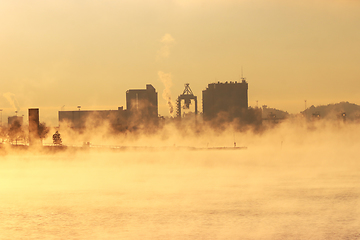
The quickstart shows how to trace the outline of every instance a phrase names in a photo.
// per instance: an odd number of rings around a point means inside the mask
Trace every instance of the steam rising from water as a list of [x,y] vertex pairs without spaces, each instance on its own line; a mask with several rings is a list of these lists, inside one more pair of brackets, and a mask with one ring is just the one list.
[[248,150],[168,150],[158,149],[138,151],[124,151],[86,150],[53,154],[42,154],[38,152],[12,153],[2,156],[0,163],[0,210],[2,217],[0,232],[2,239],[200,239],[356,239],[360,237],[360,207],[360,166],[358,153],[360,125],[354,124],[341,124],[330,122],[305,123],[296,121],[283,123],[261,134],[235,133],[230,129],[222,133],[207,131],[206,135],[177,134],[164,137],[166,131],[173,131],[172,127],[155,137],[144,136],[130,142],[134,145],[150,144],[154,146],[173,145],[204,146],[231,146],[234,140],[241,146],[247,146]]

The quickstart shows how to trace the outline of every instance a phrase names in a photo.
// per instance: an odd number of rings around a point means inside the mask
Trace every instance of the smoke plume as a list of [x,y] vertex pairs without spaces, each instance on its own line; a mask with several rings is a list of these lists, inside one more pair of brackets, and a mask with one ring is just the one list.
[[169,107],[169,111],[172,116],[173,112],[173,103],[171,97],[171,91],[170,89],[172,85],[171,73],[165,73],[161,71],[158,71],[159,80],[163,83],[165,88],[163,91],[162,96],[164,100],[168,102],[167,103]]
[[170,34],[166,34],[161,38],[160,42],[162,43],[162,46],[158,53],[158,59],[163,58],[168,58],[170,54],[170,50],[174,43],[175,43],[175,40]]
[[5,94],[4,92],[3,97],[7,99],[7,100],[10,104],[15,110],[15,111],[19,112],[20,110],[20,108],[17,100],[15,96],[15,94],[8,92],[6,93]]

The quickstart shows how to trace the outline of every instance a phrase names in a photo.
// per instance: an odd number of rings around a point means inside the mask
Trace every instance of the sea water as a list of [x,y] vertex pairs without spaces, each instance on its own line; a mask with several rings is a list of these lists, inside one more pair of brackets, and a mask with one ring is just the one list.
[[351,239],[360,239],[360,166],[357,148],[287,148],[283,146],[279,148],[250,148],[241,150],[155,151],[81,151],[74,153],[38,154],[17,153],[0,156],[0,239],[169,239]]

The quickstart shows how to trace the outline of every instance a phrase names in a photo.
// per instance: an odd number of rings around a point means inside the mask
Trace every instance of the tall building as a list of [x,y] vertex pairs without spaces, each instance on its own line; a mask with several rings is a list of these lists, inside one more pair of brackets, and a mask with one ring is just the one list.
[[34,145],[40,143],[39,136],[39,109],[37,108],[30,108],[29,110],[28,108],[29,126],[29,143],[30,145]]
[[126,95],[126,103],[127,109],[129,116],[133,118],[138,117],[145,120],[147,119],[149,120],[158,118],[158,100],[157,93],[155,89],[151,84],[147,84],[145,89],[133,89],[127,90]]
[[208,87],[203,92],[203,114],[204,120],[211,120],[217,118],[221,114],[226,117],[226,120],[230,120],[242,117],[248,108],[248,84],[243,78],[241,82],[236,82],[214,83],[208,84]]

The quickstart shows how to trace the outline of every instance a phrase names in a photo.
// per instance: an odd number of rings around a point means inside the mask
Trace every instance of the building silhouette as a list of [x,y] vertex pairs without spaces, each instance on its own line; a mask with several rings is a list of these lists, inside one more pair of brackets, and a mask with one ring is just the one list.
[[66,124],[70,127],[76,129],[84,129],[87,127],[95,127],[100,126],[107,122],[116,130],[121,131],[132,130],[136,129],[140,126],[147,126],[150,124],[156,123],[158,115],[158,104],[157,93],[154,87],[150,84],[148,84],[145,89],[130,89],[126,91],[126,104],[127,108],[125,111],[122,106],[115,110],[80,110],[80,105],[78,111],[59,111],[58,113],[60,126]]
[[35,145],[40,143],[39,130],[39,109],[37,108],[30,108],[29,110],[28,108],[29,126],[29,144],[31,145]]
[[120,107],[116,110],[88,110],[68,111],[59,111],[59,120],[60,124],[68,124],[69,127],[73,128],[80,129],[88,127],[93,127],[103,125],[105,121],[109,121],[112,126],[115,127],[121,128],[121,126],[126,124],[127,117],[126,110],[123,110],[123,107]]
[[129,117],[138,117],[144,119],[153,119],[158,117],[158,98],[157,93],[155,89],[151,84],[147,84],[145,89],[131,89],[126,91],[126,104]]
[[9,116],[8,119],[8,126],[12,126],[16,121],[21,127],[23,124],[23,117],[21,116]]
[[248,108],[248,84],[243,78],[241,82],[236,82],[214,83],[208,84],[208,87],[203,92],[203,116],[204,120],[212,120],[218,118],[220,115],[225,116],[226,119],[230,121],[235,118],[239,118],[243,116]]

